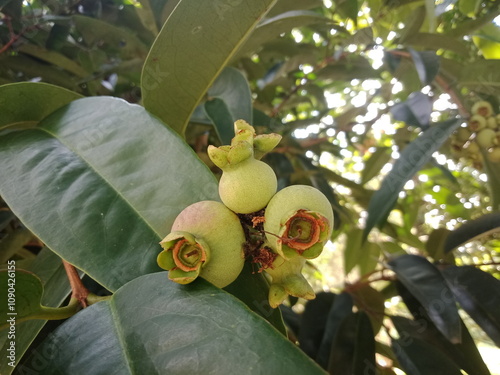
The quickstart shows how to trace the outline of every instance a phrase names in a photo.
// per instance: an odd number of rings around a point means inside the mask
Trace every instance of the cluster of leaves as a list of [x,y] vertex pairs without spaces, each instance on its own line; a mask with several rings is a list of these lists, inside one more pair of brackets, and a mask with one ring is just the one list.
[[[484,176],[466,162],[451,163],[450,139],[478,99],[489,101],[498,110],[500,71],[500,29],[491,21],[500,14],[499,1],[411,1],[350,0],[329,2],[292,0],[250,2],[241,0],[195,1],[36,1],[0,0],[0,113],[0,194],[3,199],[0,221],[0,261],[16,260],[16,362],[19,372],[106,373],[325,373],[321,368],[336,374],[394,373],[396,367],[410,374],[437,372],[480,374],[490,373],[458,311],[464,310],[496,346],[500,346],[498,240],[490,240],[500,227],[500,164],[485,161]],[[245,119],[261,132],[279,132],[284,136],[281,145],[264,159],[276,170],[280,188],[297,183],[315,186],[328,197],[336,214],[336,229],[332,239],[343,252],[345,284],[334,293],[319,294],[300,315],[285,307],[282,314],[291,339],[298,341],[300,350],[286,339],[281,312],[268,307],[266,280],[248,265],[238,280],[223,291],[200,280],[186,287],[170,283],[155,263],[159,245],[178,213],[189,204],[205,199],[218,200],[216,170],[206,156],[206,144],[227,144],[233,135],[232,124],[235,119]],[[91,306],[78,313],[74,300],[62,308],[70,292],[61,258],[77,267],[111,296],[87,300]],[[72,317],[56,329],[33,342],[48,320]],[[0,340],[2,353],[8,352],[10,327],[1,322]],[[408,313],[389,311],[384,305],[395,298],[401,299]],[[442,217],[437,228],[427,224],[429,210]],[[9,284],[9,272],[0,272],[1,287]],[[0,372],[9,374],[15,369],[2,361]],[[0,300],[0,312],[7,315],[8,299]],[[460,251],[462,245],[474,250],[474,258]],[[447,109],[438,109],[443,100],[453,103]],[[38,255],[26,249],[35,243]],[[377,363],[376,352],[386,360]]]

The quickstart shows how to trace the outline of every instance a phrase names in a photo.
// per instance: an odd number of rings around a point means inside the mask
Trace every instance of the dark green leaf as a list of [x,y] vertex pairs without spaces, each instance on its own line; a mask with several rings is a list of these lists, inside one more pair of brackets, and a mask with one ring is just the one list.
[[358,0],[337,0],[336,3],[337,8],[336,8],[343,17],[345,17],[349,18],[353,21],[355,25],[357,25],[357,21],[358,13],[359,9]]
[[266,13],[276,0],[266,0],[258,2],[227,2],[223,1],[211,2],[201,2],[194,0],[181,0],[170,15],[153,45],[145,62],[142,74],[142,88],[143,102],[146,108],[161,119],[179,134],[183,134],[191,115],[196,107],[222,70],[254,28],[262,16]]
[[243,45],[241,49],[238,53],[238,56],[243,55],[248,55],[254,52],[264,44],[274,39],[278,38],[280,34],[290,32],[293,28],[305,26],[318,23],[323,24],[333,23],[330,19],[312,11],[304,10],[293,10],[262,20],[257,26],[255,30],[249,38]]
[[[461,322],[462,332],[462,343],[458,344],[452,344],[443,336],[426,316],[417,313],[414,321],[400,316],[392,316],[391,319],[400,336],[400,340],[409,344],[415,339],[426,343],[434,351],[440,354],[439,356],[445,355],[447,360],[453,361],[455,365],[465,370],[468,374],[483,375],[488,375],[490,374],[472,337],[463,322]],[[404,301],[407,302],[406,296]]]
[[490,274],[480,270],[473,266],[462,266],[460,267],[446,267],[442,272],[456,298],[462,307],[488,335],[496,345],[500,347],[500,312],[498,308],[500,305],[500,281]]
[[100,20],[95,18],[78,15],[72,17],[77,31],[81,34],[86,44],[93,47],[104,46],[108,52],[112,52],[122,57],[123,59],[144,58],[147,53],[147,46],[132,33],[129,31],[115,26],[111,23]]
[[273,17],[291,10],[304,10],[321,7],[323,6],[323,2],[320,0],[278,0],[269,12],[268,15],[269,17]]
[[142,274],[159,271],[155,258],[160,250],[158,241],[169,232],[171,224],[179,212],[191,203],[206,199],[218,199],[217,182],[212,174],[179,137],[141,107],[114,98],[96,97],[80,99],[61,109],[42,121],[37,128],[10,133],[0,138],[0,194],[25,225],[56,253],[88,274],[110,290],[115,290],[126,282]]
[[223,144],[230,144],[231,140],[234,136],[234,121],[242,119],[253,125],[253,116],[251,92],[247,81],[240,71],[231,67],[226,67],[217,78],[212,86],[207,92],[208,98],[204,106],[206,113],[214,125],[219,138]]
[[409,179],[413,177],[418,170],[429,161],[433,154],[449,137],[454,130],[459,127],[461,121],[458,119],[453,119],[433,125],[405,148],[389,173],[384,179],[380,188],[372,197],[368,209],[368,217],[364,233],[365,238],[373,227],[383,222],[391,211],[397,201],[399,193]]
[[327,320],[325,330],[316,360],[325,370],[328,367],[332,346],[335,339],[340,328],[342,321],[352,313],[353,304],[353,300],[350,294],[344,292],[336,296],[333,304],[330,309]]
[[414,338],[403,337],[392,341],[392,348],[395,353],[402,368],[408,375],[429,375],[433,374],[446,375],[461,375],[462,373],[455,363],[440,352],[431,347],[424,341]]
[[255,265],[246,261],[243,270],[235,281],[223,289],[242,301],[253,311],[268,321],[279,331],[284,335],[286,335],[286,329],[283,323],[283,319],[279,309],[273,309],[269,304],[268,298],[269,284],[262,273],[256,272]]
[[390,110],[395,120],[405,122],[406,124],[424,128],[427,128],[430,120],[430,115],[432,111],[432,102],[429,96],[419,92],[411,93],[405,102],[395,104]]
[[333,303],[337,295],[333,293],[325,292],[321,292],[317,294],[315,299],[307,302],[304,311],[301,315],[300,320],[300,329],[298,333],[298,341],[301,349],[314,360],[316,358],[323,339],[328,318],[329,313]]
[[433,81],[439,70],[439,59],[438,55],[434,52],[430,51],[416,51],[409,47],[408,49],[411,55],[420,79],[420,80],[423,85],[428,85]]
[[109,301],[100,302],[82,311],[59,327],[26,361],[18,370],[27,372],[35,368],[40,353],[52,353],[50,357],[44,358],[48,364],[42,369],[36,368],[42,374],[137,374],[212,374],[258,373],[281,374],[288,373],[311,374],[323,374],[322,370],[293,344],[261,318],[248,310],[246,306],[229,294],[200,279],[187,286],[170,282],[164,272],[137,278],[119,289]]
[[408,37],[405,43],[414,47],[420,47],[426,49],[430,49],[434,50],[443,49],[451,51],[463,56],[468,56],[469,52],[466,44],[459,40],[455,38],[445,35],[441,34],[427,33],[422,32],[420,33],[414,33],[408,36]]
[[[60,258],[51,251],[46,248],[42,249],[28,269],[28,271],[34,272],[42,281],[44,290],[44,294],[41,301],[44,306],[55,307],[59,307],[70,293],[70,287],[67,276]],[[45,324],[47,320],[31,320],[19,324],[16,328],[16,362],[18,362]],[[7,336],[8,328],[0,332],[0,349],[6,354],[10,341]],[[0,373],[4,375],[10,374],[15,369],[8,365],[7,361],[0,361]]]
[[211,121],[222,144],[227,145],[231,143],[231,141],[235,134],[234,129],[234,121],[229,109],[226,104],[223,100],[218,98],[213,99],[209,100],[204,103],[204,109],[206,114]]
[[216,79],[212,86],[208,91],[207,94],[209,98],[218,98],[224,101],[234,121],[242,119],[253,125],[253,116],[251,90],[245,76],[237,69],[230,67],[226,67]]
[[419,32],[420,29],[424,22],[426,15],[426,11],[425,6],[420,6],[413,12],[409,15],[407,19],[404,23],[405,27],[401,32],[399,42],[404,43],[410,38],[414,35]]
[[2,290],[7,292],[1,294],[0,305],[0,316],[5,317],[0,324],[0,330],[10,325],[9,320],[11,319],[15,322],[33,316],[39,315],[42,311],[41,301],[43,292],[43,288],[41,280],[34,274],[20,269],[16,269],[14,260],[7,264],[7,270],[0,271],[0,285]]
[[406,254],[388,261],[390,267],[396,274],[398,279],[421,304],[430,318],[442,334],[453,343],[459,343],[461,340],[461,330],[460,319],[454,297],[445,280],[437,268],[426,259],[415,255]]
[[361,183],[364,184],[369,181],[374,177],[380,174],[380,170],[388,163],[391,158],[391,149],[388,147],[380,147],[376,149],[376,150],[365,163],[364,166],[361,177]]
[[[82,97],[81,95],[57,86],[43,83],[22,82],[0,86],[0,111],[2,115],[0,118],[0,129],[6,126],[17,125],[34,126],[45,117],[59,108],[73,101]],[[31,103],[27,107],[26,103]]]
[[446,239],[444,246],[444,252],[447,253],[468,242],[484,236],[485,237],[497,232],[500,231],[500,212],[493,212],[495,213],[486,214],[474,220],[468,221],[456,229],[450,232]]
[[362,310],[361,312],[352,313],[342,320],[331,349],[331,355],[329,361],[328,368],[329,374],[350,375],[373,375],[377,374],[377,370],[375,362],[375,342],[372,327],[369,318]]

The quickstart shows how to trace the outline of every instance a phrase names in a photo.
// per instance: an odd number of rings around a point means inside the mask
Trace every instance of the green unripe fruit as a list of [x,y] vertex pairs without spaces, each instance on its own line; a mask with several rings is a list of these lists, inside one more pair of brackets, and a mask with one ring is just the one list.
[[229,208],[235,212],[245,214],[262,210],[277,191],[277,178],[272,168],[264,162],[255,159],[252,157],[235,165],[229,165],[224,168],[222,176],[219,182],[219,194],[223,203]]
[[491,116],[486,119],[486,127],[491,129],[496,130],[498,127],[496,119],[494,116]]
[[491,162],[496,163],[500,162],[500,147],[495,147],[487,154],[488,158]]
[[301,256],[308,259],[316,258],[322,251],[325,244],[329,239],[333,228],[333,213],[331,205],[327,198],[318,190],[312,187],[303,185],[294,185],[283,189],[274,195],[266,208],[265,215],[264,229],[266,233],[266,237],[272,249],[286,259]]
[[493,146],[496,133],[493,129],[488,128],[484,128],[486,129],[483,129],[478,133],[476,137],[476,141],[479,146],[484,149],[487,149]]
[[492,107],[490,103],[486,101],[481,101],[477,102],[473,105],[471,110],[472,114],[477,115],[479,115],[483,117],[488,117],[492,115],[493,111]]
[[272,277],[268,297],[270,306],[274,308],[278,307],[283,301],[289,295],[310,300],[315,298],[315,293],[310,285],[301,273],[301,271],[307,259],[300,257],[296,257],[286,261],[282,256],[278,256],[274,261],[271,267],[268,268],[264,271]]
[[457,140],[463,143],[462,144],[462,145],[470,138],[472,134],[470,130],[466,128],[459,128],[457,131],[456,136]]
[[241,272],[244,264],[243,244],[246,239],[238,217],[220,202],[212,201],[202,201],[193,204],[184,209],[177,217],[172,226],[172,232],[163,239],[160,243],[164,250],[158,256],[157,261],[160,267],[169,271],[169,279],[182,284],[187,284],[193,281],[199,276],[205,279],[220,288],[227,286],[236,279]]
[[473,115],[469,120],[468,125],[469,129],[473,132],[477,132],[486,127],[486,118],[480,115]]

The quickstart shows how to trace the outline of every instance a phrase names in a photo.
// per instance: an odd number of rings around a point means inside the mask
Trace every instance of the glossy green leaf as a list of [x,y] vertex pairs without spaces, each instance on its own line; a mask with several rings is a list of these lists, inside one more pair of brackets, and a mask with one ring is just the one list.
[[143,101],[145,108],[161,119],[179,134],[183,134],[192,113],[220,73],[255,27],[261,17],[266,13],[276,0],[267,0],[256,2],[201,2],[194,0],[181,0],[170,15],[153,45],[145,62],[142,74],[142,89]]
[[274,6],[271,9],[268,14],[269,17],[273,17],[291,10],[304,10],[321,7],[323,6],[323,2],[320,0],[278,0]]
[[361,175],[361,183],[364,184],[369,181],[376,176],[380,174],[381,169],[388,163],[391,158],[391,151],[389,147],[379,147],[370,157],[364,164],[364,168]]
[[4,263],[20,250],[33,236],[30,231],[24,228],[20,228],[18,229],[6,234],[0,240],[0,264]]
[[407,254],[394,258],[387,263],[396,274],[398,279],[421,304],[431,319],[442,334],[446,337],[453,343],[458,343],[461,339],[461,330],[460,319],[454,297],[445,280],[437,268],[426,259],[420,256]]
[[[54,111],[74,100],[81,98],[81,95],[60,87],[44,83],[21,82],[0,86],[0,112],[3,114],[0,117],[0,129],[6,126],[19,125],[30,126],[34,126],[45,117]],[[31,103],[27,107],[26,103]]]
[[50,248],[60,256],[84,271],[108,289],[115,290],[126,282],[142,274],[159,271],[155,258],[160,250],[158,241],[169,232],[172,222],[180,211],[190,204],[205,199],[218,200],[217,183],[212,174],[187,145],[173,132],[139,106],[129,104],[122,100],[108,97],[94,97],[77,100],[46,118],[35,128],[7,134],[0,138],[0,194],[24,224]]
[[463,266],[459,267],[446,267],[442,272],[455,296],[455,297],[462,307],[475,321],[493,341],[496,345],[500,347],[500,312],[498,308],[500,305],[500,281],[490,274],[472,266]]
[[434,50],[443,49],[451,51],[463,56],[468,56],[469,51],[467,47],[464,43],[457,39],[446,35],[441,34],[427,33],[421,32],[419,33],[413,33],[407,37],[406,44],[417,47]]
[[210,374],[260,373],[279,374],[289,373],[310,374],[325,374],[322,370],[293,344],[261,318],[253,313],[242,303],[227,293],[201,280],[185,286],[170,282],[164,272],[137,278],[119,289],[109,301],[98,303],[82,311],[59,327],[19,369],[26,371],[35,368],[38,353],[52,353],[43,369],[38,369],[40,374],[113,374]]
[[[60,258],[51,251],[44,247],[27,270],[36,274],[42,282],[44,293],[41,300],[42,305],[50,307],[59,307],[67,297],[71,290],[65,270]],[[20,323],[16,327],[16,362],[20,361],[23,355],[46,323],[46,320],[31,320]],[[5,354],[9,346],[10,340],[8,340],[8,328],[0,331],[0,350]],[[15,369],[8,365],[7,361],[0,361],[0,373],[4,375],[10,374]]]
[[431,51],[416,51],[409,47],[409,51],[412,57],[414,63],[422,85],[428,85],[433,81],[439,70],[439,56],[435,52]]
[[415,140],[408,145],[401,153],[400,157],[394,164],[392,169],[384,179],[379,190],[372,196],[368,209],[368,216],[364,234],[365,238],[373,227],[382,223],[387,217],[397,201],[399,193],[403,188],[406,182],[415,175],[418,170],[429,161],[433,154],[449,137],[456,128],[458,128],[461,122],[459,119],[453,119],[432,125]]
[[490,236],[495,233],[500,232],[500,212],[496,212],[492,213],[486,214],[476,219],[465,222],[464,224],[449,233],[444,244],[444,252],[447,253],[468,242],[474,240],[484,237]]

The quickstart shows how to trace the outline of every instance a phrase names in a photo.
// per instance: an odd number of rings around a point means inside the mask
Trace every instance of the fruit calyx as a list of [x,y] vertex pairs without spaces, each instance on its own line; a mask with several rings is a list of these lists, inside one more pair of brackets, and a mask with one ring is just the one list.
[[210,250],[208,246],[202,239],[198,239],[188,232],[180,231],[173,231],[160,242],[160,244],[164,250],[158,254],[157,261],[160,267],[169,271],[169,279],[181,284],[187,284],[195,280],[199,275],[202,267],[209,259]]
[[270,306],[274,308],[278,307],[285,299],[289,295],[310,300],[315,298],[315,293],[311,286],[301,273],[301,271],[307,259],[301,257],[297,257],[287,260],[278,255],[271,266],[264,271],[272,277],[268,297]]

